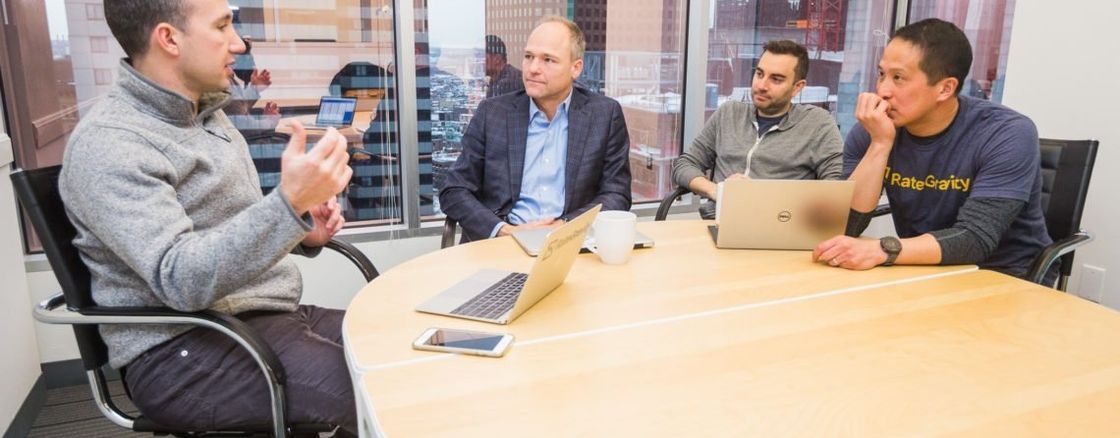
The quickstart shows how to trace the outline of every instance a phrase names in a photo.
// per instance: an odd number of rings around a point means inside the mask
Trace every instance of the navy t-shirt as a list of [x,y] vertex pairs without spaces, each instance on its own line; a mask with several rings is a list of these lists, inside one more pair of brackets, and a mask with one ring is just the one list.
[[[883,183],[890,205],[896,230],[900,238],[912,237],[953,226],[960,208],[968,197],[1014,199],[1027,203],[1004,234],[995,250],[978,266],[1021,276],[1029,271],[1032,261],[1051,240],[1046,230],[1040,196],[1042,182],[1038,134],[1035,126],[1030,119],[1004,106],[967,96],[959,96],[960,107],[957,115],[946,131],[934,138],[919,139],[899,128],[885,171]],[[844,153],[844,175],[849,176],[867,151],[871,138],[862,126],[856,125],[846,138]]]

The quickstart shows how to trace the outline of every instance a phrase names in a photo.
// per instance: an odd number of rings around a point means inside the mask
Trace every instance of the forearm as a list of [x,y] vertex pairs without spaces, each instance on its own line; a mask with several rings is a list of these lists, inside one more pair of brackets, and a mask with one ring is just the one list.
[[930,234],[924,234],[913,238],[899,239],[902,244],[902,249],[895,261],[895,264],[906,265],[931,265],[941,263],[942,256],[941,247],[934,236]]
[[995,251],[1010,224],[1026,204],[1024,201],[998,198],[969,198],[958,212],[957,220],[952,227],[931,232],[940,245],[943,255],[941,264],[974,264],[983,262]]
[[874,210],[880,201],[883,185],[883,178],[890,152],[891,145],[872,143],[863,157],[850,176],[849,180],[855,181],[855,189],[853,194],[852,209],[857,211],[866,213]]
[[693,192],[710,199],[716,199],[718,185],[703,176],[699,176],[694,178],[688,183],[687,188]]

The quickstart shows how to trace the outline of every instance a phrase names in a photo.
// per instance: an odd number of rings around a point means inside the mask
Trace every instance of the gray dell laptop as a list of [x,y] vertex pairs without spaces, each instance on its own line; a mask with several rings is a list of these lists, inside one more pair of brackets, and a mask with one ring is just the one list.
[[[515,240],[527,254],[534,257],[538,256],[540,250],[543,246],[551,229],[544,228],[513,232],[512,236]],[[634,249],[646,248],[654,247],[654,240],[640,232],[636,231],[635,236]],[[591,252],[588,247],[593,246],[594,238],[589,235],[585,240],[581,248],[581,252]]]
[[805,250],[811,249],[824,240],[844,233],[850,209],[854,188],[854,181],[827,180],[770,180],[743,179],[723,181],[717,204],[716,225],[708,227],[717,248],[750,249]]
[[566,224],[551,230],[541,247],[541,251],[528,274],[495,270],[483,270],[454,285],[417,307],[417,311],[500,324],[508,324],[562,284],[569,272],[592,224],[600,209],[602,204],[595,206]]

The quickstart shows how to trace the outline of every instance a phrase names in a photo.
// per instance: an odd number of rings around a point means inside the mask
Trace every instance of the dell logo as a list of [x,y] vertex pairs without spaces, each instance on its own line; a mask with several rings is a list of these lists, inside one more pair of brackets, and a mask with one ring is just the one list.
[[788,211],[782,211],[778,214],[777,219],[781,222],[788,222],[792,219],[792,214]]

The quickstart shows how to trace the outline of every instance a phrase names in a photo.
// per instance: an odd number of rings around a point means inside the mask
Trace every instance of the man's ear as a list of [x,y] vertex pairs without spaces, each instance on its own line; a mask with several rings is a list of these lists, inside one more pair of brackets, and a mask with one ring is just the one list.
[[938,82],[937,87],[937,93],[938,91],[937,100],[940,101],[945,101],[957,95],[956,90],[960,84],[959,80],[953,77],[947,77]]
[[806,87],[807,83],[806,79],[801,79],[794,83],[792,96],[796,96]]
[[584,65],[583,63],[583,59],[578,59],[573,63],[572,70],[572,76],[573,80],[578,79],[582,71]]
[[182,38],[182,33],[169,23],[163,22],[154,27],[151,34],[149,44],[149,51],[154,50],[176,57],[180,55],[181,51],[180,45]]

